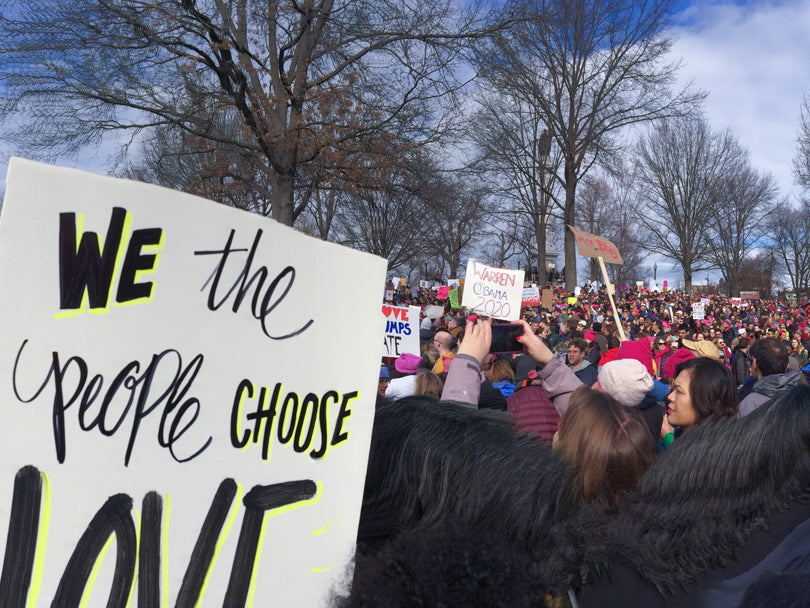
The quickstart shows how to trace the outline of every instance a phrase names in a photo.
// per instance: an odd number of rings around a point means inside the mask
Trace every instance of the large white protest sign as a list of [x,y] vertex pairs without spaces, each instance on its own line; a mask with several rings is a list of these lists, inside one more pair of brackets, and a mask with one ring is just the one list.
[[383,344],[383,356],[397,358],[404,353],[408,353],[416,355],[420,355],[419,320],[420,309],[418,306],[398,307],[383,305],[382,310],[386,320],[385,333]]
[[705,305],[701,302],[692,304],[692,318],[696,320],[701,320],[705,318]]
[[519,316],[524,278],[524,271],[495,268],[470,259],[467,265],[462,305],[480,314],[499,319],[508,320],[513,320]]
[[[0,319],[5,348],[0,355],[0,484],[6,489],[0,502],[0,540],[6,548],[0,596],[8,606],[150,606],[319,606],[346,577],[354,545],[372,424],[379,363],[379,337],[383,327],[379,300],[387,261],[302,235],[273,221],[170,190],[13,159],[0,224],[0,274],[4,287]],[[349,317],[363,319],[370,331],[357,332]]]

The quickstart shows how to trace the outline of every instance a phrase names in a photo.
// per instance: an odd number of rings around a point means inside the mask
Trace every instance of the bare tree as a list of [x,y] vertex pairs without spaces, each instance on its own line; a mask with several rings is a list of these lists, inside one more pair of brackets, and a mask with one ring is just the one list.
[[485,241],[481,244],[484,262],[495,267],[505,267],[513,264],[513,260],[521,254],[520,234],[521,228],[521,213],[513,211],[509,212],[492,214],[491,221],[484,221],[485,227],[481,234]]
[[773,288],[779,265],[776,257],[774,253],[767,248],[746,258],[741,265],[739,288],[745,290],[759,291],[760,297],[764,299],[773,299],[774,292]]
[[751,167],[747,151],[741,151],[734,166],[718,179],[713,186],[713,201],[716,211],[714,219],[709,221],[707,261],[720,270],[728,288],[730,296],[738,296],[743,262],[761,243],[764,224],[773,209],[777,194],[777,187],[772,175],[760,173]]
[[[546,264],[547,237],[554,210],[558,203],[555,197],[556,183],[553,176],[559,166],[560,159],[551,157],[551,137],[545,129],[546,118],[533,97],[526,98],[520,90],[502,91],[483,89],[478,98],[479,109],[471,123],[470,134],[480,153],[479,163],[485,172],[494,196],[512,223],[530,226],[534,242],[531,248],[537,268],[545,272]],[[522,214],[523,218],[514,217],[514,212]]]
[[[202,138],[171,125],[161,125],[150,131],[141,144],[141,156],[126,163],[121,173],[124,177],[156,184],[190,193],[262,215],[270,215],[269,193],[270,189],[261,167],[261,160],[246,144],[220,143],[208,138]],[[218,113],[211,120],[211,131],[234,132],[240,129],[240,119],[233,110]]]
[[[580,182],[579,202],[576,213],[575,226],[590,233],[609,238],[606,234],[610,220],[612,197],[612,192],[605,178],[594,174],[589,174]],[[588,265],[588,281],[597,280],[602,276],[597,259],[593,258],[586,258]]]
[[638,218],[646,228],[648,238],[644,246],[651,252],[666,255],[677,261],[683,269],[686,292],[691,291],[693,273],[711,267],[709,235],[712,222],[718,221],[716,205],[715,186],[738,165],[742,150],[729,130],[719,134],[713,134],[707,122],[701,118],[665,119],[642,138],[638,145],[640,193],[644,204],[639,206]]
[[810,97],[805,95],[801,109],[801,115],[799,131],[797,139],[797,148],[793,160],[793,171],[796,182],[806,190],[810,190]]
[[389,271],[399,270],[408,264],[414,257],[423,237],[423,226],[417,212],[418,208],[414,194],[400,184],[382,189],[361,189],[355,194],[349,196],[338,218],[340,242],[358,249],[387,258]]
[[[598,158],[616,151],[617,139],[612,136],[623,127],[663,117],[680,115],[691,109],[701,96],[684,90],[674,95],[670,88],[680,64],[667,62],[672,40],[665,34],[672,2],[664,0],[514,0],[509,6],[527,18],[509,36],[503,35],[495,48],[482,55],[482,62],[491,70],[501,72],[501,90],[518,89],[528,98],[534,99],[563,158],[563,172],[557,177],[565,191],[563,219],[566,224],[574,224],[576,215],[576,193],[579,182]],[[565,277],[567,290],[576,284],[576,250],[573,235],[565,231]]]
[[[98,142],[110,132],[136,135],[143,130],[169,124],[195,136],[230,146],[244,147],[255,156],[268,188],[272,217],[291,226],[310,198],[304,196],[296,205],[295,192],[301,169],[314,164],[318,174],[331,170],[373,172],[375,162],[386,164],[388,146],[402,141],[414,146],[432,141],[452,129],[453,93],[461,85],[456,68],[470,40],[485,31],[476,13],[459,11],[452,0],[401,2],[395,0],[27,0],[2,0],[0,7],[0,114],[8,137],[43,155],[59,155]],[[215,128],[211,118],[231,108],[240,119],[239,127],[228,132]]]
[[[637,165],[628,166],[618,161],[611,170],[596,174],[590,174],[582,180],[577,211],[578,227],[603,237],[613,242],[621,253],[623,261],[622,265],[610,264],[606,266],[609,278],[615,285],[627,285],[639,275],[639,268],[646,257],[642,244],[642,227],[637,217],[638,197],[636,186]],[[602,279],[596,258],[588,258],[590,274],[590,280]]]
[[423,202],[421,222],[425,225],[426,232],[422,246],[422,255],[442,260],[442,270],[446,266],[450,278],[456,278],[472,249],[476,237],[480,235],[484,226],[484,220],[490,213],[486,205],[486,190],[482,187],[475,187],[468,176],[457,174],[448,177],[437,172],[431,175],[428,183],[422,192]]
[[800,300],[810,298],[810,248],[808,244],[810,240],[810,200],[803,198],[798,208],[794,208],[786,202],[779,203],[769,217],[768,224],[770,241],[769,248],[779,262],[780,269],[788,275],[792,289]]
[[333,187],[320,187],[313,185],[311,201],[306,210],[305,214],[299,217],[296,227],[309,232],[323,240],[329,240],[333,237],[340,211],[344,208],[348,194],[344,189]]

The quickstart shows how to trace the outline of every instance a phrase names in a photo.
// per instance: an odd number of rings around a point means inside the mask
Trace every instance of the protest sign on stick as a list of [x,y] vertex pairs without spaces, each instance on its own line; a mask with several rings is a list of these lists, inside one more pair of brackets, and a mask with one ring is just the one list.
[[[379,297],[385,281],[386,260],[303,235],[277,222],[172,190],[12,158],[0,226],[0,273],[7,295],[0,304],[0,321],[6,347],[0,355],[0,483],[6,489],[0,502],[0,537],[6,561],[0,595],[16,606],[213,606],[234,605],[313,606],[325,604],[333,587],[343,584],[354,547],[373,417],[383,325]],[[358,332],[348,318],[361,318],[370,330]]]
[[568,225],[568,227],[575,236],[579,255],[597,258],[605,283],[614,319],[622,341],[626,339],[623,328],[613,297],[613,291],[610,287],[610,282],[605,264],[605,262],[622,265],[623,261],[617,247],[612,242],[608,240]]
[[[567,227],[572,231],[575,236],[579,255],[596,258],[603,258],[605,262],[615,264],[622,265],[623,261],[620,253],[617,247],[610,241],[604,238],[581,230],[570,225]],[[607,277],[604,282],[608,282]]]
[[513,320],[519,316],[524,277],[524,272],[520,270],[511,270],[492,267],[472,259],[468,261],[464,287],[462,305],[479,314],[503,320]]
[[383,305],[382,311],[386,321],[383,348],[383,356],[397,358],[404,353],[408,353],[416,355],[420,355],[419,324],[419,306],[403,307],[398,307]]

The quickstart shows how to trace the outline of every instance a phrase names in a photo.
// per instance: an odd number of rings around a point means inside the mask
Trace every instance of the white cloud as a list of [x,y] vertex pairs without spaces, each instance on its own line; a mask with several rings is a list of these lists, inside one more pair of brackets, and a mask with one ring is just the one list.
[[798,193],[791,176],[791,160],[793,156],[803,94],[810,89],[810,55],[807,43],[807,33],[810,29],[810,3],[800,0],[788,0],[777,2],[759,2],[754,0],[747,6],[725,3],[694,6],[682,13],[682,25],[673,30],[676,37],[673,54],[686,62],[680,74],[682,82],[693,81],[696,87],[710,92],[706,104],[706,114],[714,129],[720,130],[728,127],[750,151],[753,165],[758,169],[771,172],[778,181],[783,194]]

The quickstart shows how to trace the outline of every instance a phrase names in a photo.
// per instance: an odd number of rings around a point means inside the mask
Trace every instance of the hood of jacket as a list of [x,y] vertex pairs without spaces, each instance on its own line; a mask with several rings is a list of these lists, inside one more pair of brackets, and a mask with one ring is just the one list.
[[761,394],[772,397],[779,393],[784,391],[797,384],[803,383],[802,373],[796,370],[791,370],[783,374],[776,374],[764,377],[755,383],[752,391]]

